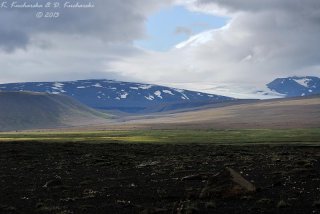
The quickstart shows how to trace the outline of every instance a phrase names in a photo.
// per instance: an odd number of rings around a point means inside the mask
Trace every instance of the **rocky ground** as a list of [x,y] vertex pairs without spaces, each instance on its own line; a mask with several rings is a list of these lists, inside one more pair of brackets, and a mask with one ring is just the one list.
[[59,143],[12,142],[0,144],[0,213],[75,213],[192,213],[320,213],[320,147],[284,146],[268,146],[264,145],[252,146],[183,145],[121,144]]

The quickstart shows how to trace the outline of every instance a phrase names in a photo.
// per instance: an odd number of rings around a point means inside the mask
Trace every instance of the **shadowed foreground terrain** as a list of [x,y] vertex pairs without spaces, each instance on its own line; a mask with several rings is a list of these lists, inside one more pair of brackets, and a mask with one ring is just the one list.
[[89,143],[48,143],[32,141],[0,142],[0,213],[222,213],[320,213],[320,147],[315,146],[283,145],[256,145],[178,144]]

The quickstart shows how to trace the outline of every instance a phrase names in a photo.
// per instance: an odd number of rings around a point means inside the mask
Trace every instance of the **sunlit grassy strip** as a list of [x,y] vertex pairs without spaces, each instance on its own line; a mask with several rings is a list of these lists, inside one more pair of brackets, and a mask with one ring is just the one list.
[[248,130],[150,130],[128,131],[107,131],[85,132],[45,132],[23,133],[4,133],[0,134],[0,142],[9,141],[31,141],[54,142],[95,142],[106,143],[111,142],[134,143],[274,143],[272,142],[281,143],[320,143],[320,129],[295,129],[281,130],[259,129],[255,130],[252,129]]
[[19,138],[0,138],[0,142],[4,142],[17,141],[21,142],[26,141],[34,141],[55,142],[88,142],[92,141],[107,142],[137,142],[135,143],[142,142],[140,143],[147,142],[151,143],[154,142],[161,142],[161,139],[158,139],[145,136],[131,136],[126,137],[85,137],[87,138],[80,137],[74,138],[56,137],[47,137],[27,138],[23,137]]

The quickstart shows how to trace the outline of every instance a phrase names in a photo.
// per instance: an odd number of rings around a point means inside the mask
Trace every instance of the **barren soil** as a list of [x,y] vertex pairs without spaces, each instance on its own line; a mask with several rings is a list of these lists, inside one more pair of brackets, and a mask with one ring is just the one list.
[[[175,145],[139,144],[112,144],[69,143],[1,142],[0,147],[0,213],[157,213],[320,213],[320,147],[250,145],[252,146],[222,146],[206,144]],[[221,176],[228,166],[256,187],[255,191],[249,192],[229,186],[218,185],[214,182],[231,184],[229,178]],[[231,189],[234,194],[225,194]]]

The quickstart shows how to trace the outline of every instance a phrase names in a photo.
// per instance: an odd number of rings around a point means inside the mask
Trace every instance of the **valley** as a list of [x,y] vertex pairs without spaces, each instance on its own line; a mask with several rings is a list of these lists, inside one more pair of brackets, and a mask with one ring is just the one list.
[[[61,214],[86,213],[139,213],[143,214],[224,213],[320,213],[320,183],[318,178],[320,174],[320,95],[302,96],[263,100],[237,99],[183,90],[153,86],[131,85],[133,91],[146,90],[140,97],[140,106],[130,103],[134,98],[130,98],[131,91],[122,89],[114,94],[119,102],[115,108],[109,108],[112,102],[107,99],[100,103],[110,105],[105,108],[85,104],[92,95],[99,92],[92,89],[104,87],[96,82],[89,81],[73,87],[87,92],[76,96],[66,96],[66,83],[47,83],[53,92],[36,92],[22,91],[35,84],[21,86],[18,92],[0,91],[0,206],[0,213],[12,214],[25,213]],[[83,84],[89,84],[88,89],[83,88]],[[89,103],[97,102],[96,96]]]

